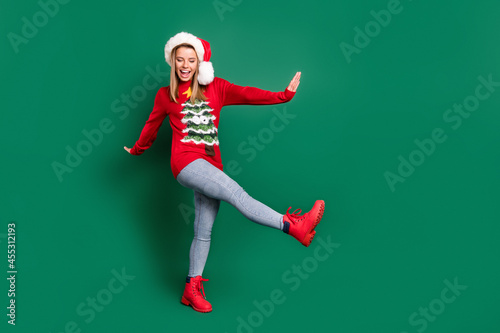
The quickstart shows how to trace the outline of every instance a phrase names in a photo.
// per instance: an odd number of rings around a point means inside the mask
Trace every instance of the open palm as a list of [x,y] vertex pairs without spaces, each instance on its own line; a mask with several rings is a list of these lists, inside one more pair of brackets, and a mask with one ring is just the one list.
[[296,92],[298,85],[299,87],[300,82],[301,72],[297,72],[291,81],[287,89],[293,92]]

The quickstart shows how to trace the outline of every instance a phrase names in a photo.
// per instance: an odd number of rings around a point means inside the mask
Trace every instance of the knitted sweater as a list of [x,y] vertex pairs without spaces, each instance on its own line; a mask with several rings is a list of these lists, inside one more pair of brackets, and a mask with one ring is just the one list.
[[217,133],[221,108],[226,105],[275,104],[288,102],[294,97],[295,93],[287,89],[281,92],[272,92],[253,87],[235,85],[221,78],[216,77],[213,82],[207,85],[204,94],[208,99],[204,101],[198,100],[194,103],[189,102],[191,81],[184,82],[180,80],[178,104],[170,100],[169,86],[160,88],[156,95],[153,109],[130,153],[134,155],[140,155],[153,144],[163,120],[168,116],[173,133],[171,153],[171,168],[175,178],[186,165],[199,158],[203,158],[221,170],[224,170],[221,158]]

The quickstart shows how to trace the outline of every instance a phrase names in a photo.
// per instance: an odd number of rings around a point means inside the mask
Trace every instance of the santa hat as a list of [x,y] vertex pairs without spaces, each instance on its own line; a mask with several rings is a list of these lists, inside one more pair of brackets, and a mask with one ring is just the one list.
[[174,48],[178,45],[185,43],[192,45],[196,51],[197,55],[200,60],[198,78],[198,82],[203,85],[206,85],[212,82],[214,78],[214,70],[212,64],[209,60],[211,55],[210,44],[206,41],[191,34],[186,32],[180,32],[174,36],[169,39],[165,46],[165,56],[166,62],[171,66],[175,66],[171,62],[171,53]]

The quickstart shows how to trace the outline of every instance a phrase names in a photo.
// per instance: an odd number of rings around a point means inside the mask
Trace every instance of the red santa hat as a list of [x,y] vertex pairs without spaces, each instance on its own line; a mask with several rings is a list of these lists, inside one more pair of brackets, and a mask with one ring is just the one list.
[[206,85],[212,82],[214,78],[214,70],[211,62],[209,61],[211,56],[210,44],[206,41],[191,34],[186,32],[180,32],[174,36],[169,39],[165,46],[165,58],[167,63],[171,66],[175,65],[171,63],[171,53],[174,48],[178,45],[185,43],[192,45],[194,48],[200,61],[199,65],[198,82],[203,85]]

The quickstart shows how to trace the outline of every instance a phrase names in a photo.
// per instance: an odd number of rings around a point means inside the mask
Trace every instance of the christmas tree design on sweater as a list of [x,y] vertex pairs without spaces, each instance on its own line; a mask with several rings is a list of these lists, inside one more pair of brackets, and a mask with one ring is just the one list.
[[180,112],[185,115],[180,121],[187,126],[182,132],[187,134],[180,142],[193,142],[197,144],[205,144],[205,151],[207,155],[214,156],[215,152],[213,146],[219,144],[217,133],[217,129],[213,121],[217,118],[210,112],[214,110],[209,106],[209,102],[204,101],[197,99],[192,104],[189,98],[191,94],[190,87],[187,92],[188,100],[182,104],[183,108]]

